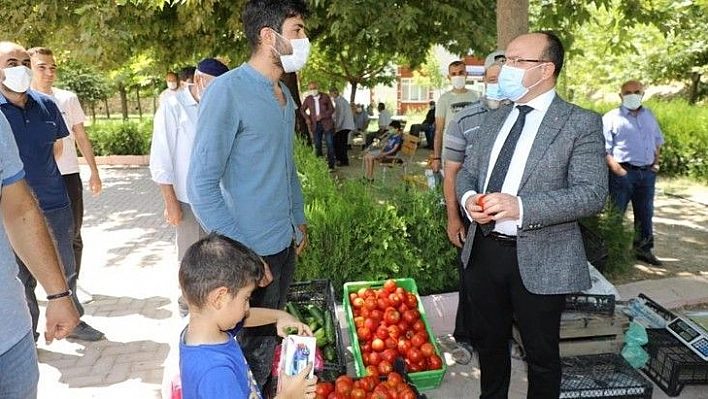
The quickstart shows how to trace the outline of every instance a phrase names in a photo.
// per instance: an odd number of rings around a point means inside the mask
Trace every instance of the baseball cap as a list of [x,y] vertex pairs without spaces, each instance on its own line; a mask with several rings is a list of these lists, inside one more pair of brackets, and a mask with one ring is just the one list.
[[214,58],[207,58],[200,61],[197,65],[197,70],[202,73],[210,75],[216,77],[221,75],[229,70],[228,67],[218,60]]
[[484,67],[485,71],[487,69],[496,63],[501,58],[505,58],[504,52],[500,50],[491,53],[487,56],[485,60]]

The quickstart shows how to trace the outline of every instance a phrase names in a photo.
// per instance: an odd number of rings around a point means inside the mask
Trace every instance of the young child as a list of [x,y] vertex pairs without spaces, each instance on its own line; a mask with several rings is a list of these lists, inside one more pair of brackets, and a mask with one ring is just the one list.
[[[180,367],[183,399],[212,398],[263,398],[240,347],[234,336],[244,326],[249,327],[275,323],[279,336],[286,336],[285,328],[294,327],[301,334],[311,335],[309,328],[284,311],[264,308],[249,309],[249,301],[252,292],[264,274],[264,264],[261,258],[243,244],[224,236],[213,233],[191,245],[183,258],[179,272],[179,280],[183,295],[189,306],[190,322],[180,336]],[[281,375],[279,392],[276,398],[295,399],[314,397],[316,378],[310,379],[305,378],[314,365],[310,364],[302,373],[292,377]]]

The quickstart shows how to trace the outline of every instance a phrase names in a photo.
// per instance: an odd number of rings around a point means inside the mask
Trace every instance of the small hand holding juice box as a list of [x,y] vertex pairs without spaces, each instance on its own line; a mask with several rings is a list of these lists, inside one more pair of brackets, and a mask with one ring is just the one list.
[[280,372],[291,376],[296,375],[306,368],[309,363],[313,364],[313,368],[310,371],[308,378],[313,378],[314,372],[315,355],[316,349],[316,337],[293,335],[289,335],[282,341],[281,354],[281,359]]

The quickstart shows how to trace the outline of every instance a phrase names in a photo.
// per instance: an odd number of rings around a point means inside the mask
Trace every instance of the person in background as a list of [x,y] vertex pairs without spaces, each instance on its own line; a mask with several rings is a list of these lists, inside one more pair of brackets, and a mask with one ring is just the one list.
[[[243,26],[251,51],[250,60],[214,80],[201,100],[195,139],[187,179],[187,194],[198,220],[208,233],[214,231],[244,243],[267,262],[266,277],[252,295],[251,302],[256,307],[283,309],[296,267],[295,259],[307,246],[307,231],[302,190],[294,158],[295,104],[290,92],[280,80],[284,73],[296,72],[306,64],[311,46],[305,32],[305,19],[309,11],[304,0],[251,0],[246,4],[243,14]],[[278,340],[273,328],[245,328],[239,335],[239,341],[258,384],[264,387],[269,377],[275,349]]]
[[498,79],[501,96],[513,102],[487,114],[478,131],[458,174],[456,192],[470,222],[461,257],[465,267],[465,281],[472,306],[471,329],[481,371],[481,398],[508,398],[511,369],[509,342],[512,336],[512,320],[517,322],[526,355],[529,398],[560,398],[561,366],[559,350],[560,320],[567,294],[591,288],[591,280],[578,220],[603,210],[607,196],[607,173],[600,115],[566,102],[557,95],[555,86],[564,61],[564,50],[560,39],[550,31],[519,35],[510,42],[505,51],[506,60]]
[[374,179],[374,165],[375,161],[384,162],[392,160],[400,149],[403,142],[403,130],[400,121],[392,121],[389,126],[390,134],[384,147],[380,150],[375,150],[367,152],[364,156],[364,160],[366,167],[366,174],[365,178],[371,183]]
[[[45,339],[48,345],[55,339],[64,339],[79,322],[79,316],[72,300],[71,294],[43,215],[31,190],[24,179],[25,173],[10,125],[4,115],[0,112],[0,214],[2,218],[0,225],[0,318],[0,384],[0,396],[4,399],[33,399],[37,397],[39,374],[36,343],[32,328],[32,317],[29,313],[22,283],[17,278],[18,270],[15,256],[20,257],[31,273],[41,284],[47,295]],[[0,82],[6,78],[0,68]]]
[[479,97],[476,92],[466,88],[467,72],[465,62],[458,60],[449,64],[448,69],[448,77],[453,85],[451,90],[442,94],[438,99],[435,110],[435,127],[433,155],[431,164],[431,168],[435,174],[443,169],[441,162],[443,147],[444,135],[447,129],[447,124],[453,119],[454,115],[477,101]]
[[[206,235],[192,211],[187,194],[187,175],[195,134],[200,100],[206,88],[212,80],[228,71],[228,67],[214,58],[205,58],[198,63],[193,84],[188,85],[186,89],[167,99],[158,109],[155,115],[150,155],[150,170],[152,178],[159,186],[165,206],[164,217],[169,224],[176,227],[176,236],[177,258],[179,263],[190,245]],[[186,316],[187,310],[186,303],[179,297],[179,310],[182,316]]]
[[644,91],[642,83],[636,80],[629,80],[622,85],[620,95],[622,102],[621,106],[606,113],[603,118],[605,145],[609,170],[609,190],[613,205],[619,216],[618,224],[626,211],[627,205],[631,200],[634,218],[635,234],[633,242],[634,253],[637,259],[652,265],[661,266],[662,262],[652,252],[654,242],[652,221],[653,216],[656,175],[659,170],[661,149],[664,139],[658,122],[651,110],[641,104]]
[[[56,164],[55,156],[63,151],[61,139],[69,135],[68,129],[59,109],[50,97],[30,89],[32,79],[31,60],[26,50],[18,44],[9,42],[0,42],[0,67],[4,69],[5,78],[0,87],[0,110],[10,123],[24,168],[26,180],[38,202],[53,238],[74,303],[81,317],[85,312],[76,295],[77,278],[72,244],[74,235],[74,225],[70,202],[64,181]],[[31,315],[35,341],[40,337],[37,331],[39,311],[35,290],[37,281],[19,256],[17,260],[19,270],[18,277],[24,286],[27,304]],[[88,341],[97,341],[104,338],[104,334],[82,320],[68,337]]]
[[[455,193],[455,183],[457,175],[465,160],[466,149],[471,146],[482,123],[488,111],[499,107],[500,101],[497,85],[498,78],[504,58],[504,52],[496,51],[487,56],[485,60],[483,81],[485,85],[485,98],[474,103],[455,115],[448,125],[443,142],[443,152],[444,168],[443,189],[447,214],[447,232],[448,238],[452,244],[461,249],[463,245],[469,223],[468,219],[462,214]],[[458,363],[467,364],[472,358],[472,330],[473,326],[470,320],[472,309],[464,280],[464,268],[461,261],[458,268],[460,274],[459,297],[453,336],[458,345],[453,355]]]
[[[369,121],[369,115],[365,110],[363,104],[356,104],[353,116],[356,129],[356,133],[355,134],[361,137],[366,138],[368,129]],[[350,144],[353,144],[353,136],[350,140]]]
[[57,65],[52,51],[44,47],[36,47],[28,50],[31,60],[33,76],[32,89],[48,95],[53,99],[59,108],[70,133],[67,137],[63,138],[62,151],[60,155],[56,157],[57,166],[64,179],[71,205],[74,222],[73,250],[75,258],[77,281],[80,275],[82,260],[83,241],[81,234],[84,213],[83,188],[76,149],[77,145],[90,171],[88,186],[93,196],[99,196],[102,190],[102,184],[91,144],[84,124],[86,117],[76,94],[70,91],[53,87],[56,76]]
[[325,93],[318,91],[318,85],[315,81],[308,84],[308,90],[307,95],[303,102],[300,112],[305,119],[309,129],[314,139],[315,149],[316,155],[319,157],[323,156],[322,147],[322,143],[323,135],[326,142],[327,150],[327,161],[330,171],[335,169],[335,155],[334,136],[335,126],[333,117],[334,115],[334,109],[330,97]]
[[[286,329],[292,328],[300,335],[313,335],[309,327],[282,310],[250,307],[250,297],[264,275],[264,262],[258,255],[242,244],[225,236],[212,233],[193,244],[183,258],[179,271],[180,286],[189,306],[190,319],[180,338],[180,374],[183,397],[194,399],[233,398],[258,398],[265,397],[258,386],[241,347],[234,338],[241,328],[276,324],[276,332],[282,337],[287,336]],[[275,398],[299,399],[314,396],[317,378],[307,379],[308,373],[315,366],[310,362],[298,375],[290,376],[280,373],[280,389]]]
[[162,104],[167,98],[176,94],[180,89],[180,85],[178,75],[172,71],[168,71],[165,76],[165,80],[167,88],[162,91],[159,95],[158,100],[158,105]]
[[429,109],[423,122],[422,123],[422,127],[424,131],[426,139],[426,148],[430,149],[434,149],[435,123],[435,101],[430,100],[429,105]]
[[332,98],[335,108],[334,120],[335,128],[334,146],[336,161],[339,166],[348,166],[349,162],[347,152],[347,147],[350,133],[355,127],[351,107],[348,101],[341,96],[338,89],[332,88],[330,91],[330,97]]
[[368,148],[376,138],[383,139],[388,132],[390,125],[392,121],[392,117],[390,113],[386,108],[385,103],[378,103],[377,109],[379,113],[378,116],[378,130],[375,132],[367,134],[366,137],[365,144],[363,148],[364,149]]
[[179,90],[183,90],[190,85],[194,83],[194,79],[196,70],[195,66],[190,65],[184,67],[178,72],[179,84]]

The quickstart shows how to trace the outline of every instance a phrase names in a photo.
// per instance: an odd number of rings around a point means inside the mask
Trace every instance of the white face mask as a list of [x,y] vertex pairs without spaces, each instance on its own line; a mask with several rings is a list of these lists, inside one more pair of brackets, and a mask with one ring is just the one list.
[[451,83],[454,89],[461,89],[465,87],[466,80],[466,76],[452,76],[451,79]]
[[623,106],[624,106],[630,110],[635,110],[639,108],[642,104],[642,95],[638,94],[627,94],[622,97],[622,102]]
[[319,94],[318,90],[310,90],[306,93],[310,96],[315,97]]
[[173,81],[169,81],[168,83],[167,81],[167,85],[170,90],[176,90],[178,86],[178,83]]
[[2,83],[10,90],[17,93],[25,93],[30,87],[32,79],[32,71],[24,65],[6,68],[4,69],[5,79]]
[[[303,68],[307,62],[309,57],[311,46],[308,38],[296,39],[286,39],[281,35],[274,31],[281,42],[280,46],[276,43],[274,50],[279,56],[284,72],[288,73],[292,72],[296,72]],[[282,41],[289,43],[292,50],[292,54],[284,54],[277,49],[276,47],[283,47]],[[287,52],[287,44],[285,48],[283,52]]]

